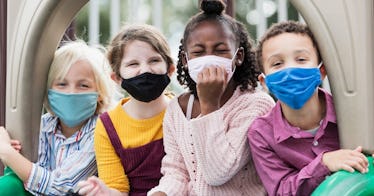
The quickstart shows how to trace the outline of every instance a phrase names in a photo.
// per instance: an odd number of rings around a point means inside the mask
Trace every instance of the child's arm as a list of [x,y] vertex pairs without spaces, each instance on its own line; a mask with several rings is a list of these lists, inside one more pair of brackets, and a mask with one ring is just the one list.
[[274,106],[274,102],[272,98],[266,94],[261,92],[262,93],[246,94],[232,98],[234,100],[226,109],[213,112],[202,117],[191,120],[192,129],[193,131],[192,136],[197,158],[202,168],[205,181],[210,185],[215,186],[222,185],[234,177],[248,162],[250,158],[249,153],[249,148],[246,135],[249,126],[254,119],[265,114]]
[[78,183],[77,187],[79,188],[79,194],[81,195],[90,196],[88,195],[101,196],[109,196],[107,195],[114,196],[128,196],[128,193],[122,193],[115,189],[107,187],[100,179],[95,176],[91,176],[93,177],[89,177],[86,181],[82,181]]
[[[164,148],[166,154],[162,160],[161,172],[163,176],[160,180],[159,185],[149,191],[147,195],[153,195],[151,196],[162,195],[188,195],[188,182],[190,181],[188,172],[181,153],[175,139],[176,136],[173,133],[175,129],[174,125],[173,116],[170,109],[167,109],[164,117],[163,126],[164,138],[163,136]],[[179,108],[179,105],[175,106]]]
[[368,172],[368,161],[364,154],[362,154],[362,147],[358,146],[355,150],[343,149],[338,150],[324,153],[322,158],[322,162],[328,167],[331,172],[335,172],[339,170],[345,170],[349,172],[353,172],[356,170],[361,171],[359,172],[364,173]]
[[0,127],[0,158],[3,163],[11,168],[17,175],[22,181],[26,181],[28,178],[30,174],[32,166],[32,162],[31,162],[27,159],[17,152],[17,150],[12,147],[10,138],[8,133],[5,129],[4,127]]
[[125,172],[122,165],[121,161],[114,148],[111,142],[103,124],[101,120],[102,119],[98,119],[95,130],[94,146],[96,155],[96,159],[98,167],[98,174],[103,182],[109,187],[117,190],[120,192],[129,192],[130,188],[129,181]]
[[273,135],[269,136],[265,136],[261,133],[269,130],[268,125],[259,119],[256,119],[249,129],[248,136],[252,156],[257,172],[261,179],[266,190],[270,196],[277,195],[310,195],[313,191],[330,173],[327,167],[322,162],[322,153],[317,156],[314,160],[300,170],[289,165],[281,158],[277,154],[269,144],[269,141],[274,139]]

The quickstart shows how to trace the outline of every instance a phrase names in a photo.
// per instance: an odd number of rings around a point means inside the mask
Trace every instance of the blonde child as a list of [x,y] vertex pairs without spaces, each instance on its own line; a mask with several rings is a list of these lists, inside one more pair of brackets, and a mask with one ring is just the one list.
[[48,112],[42,116],[41,123],[41,128],[39,138],[38,161],[33,163],[19,153],[16,148],[12,147],[9,136],[4,127],[0,128],[0,160],[15,172],[17,176],[13,175],[6,175],[5,178],[11,178],[18,177],[23,183],[28,193],[21,187],[16,187],[7,185],[7,179],[1,180],[0,189],[1,195],[19,195],[32,193],[34,195],[66,195],[74,192],[76,184],[81,180],[93,175],[97,173],[96,163],[95,158],[93,136],[96,123],[97,115],[106,110],[110,104],[112,91],[111,81],[108,70],[108,62],[102,52],[98,49],[87,46],[83,41],[76,41],[65,44],[56,51],[50,69],[48,77],[46,93],[44,101],[44,105]]

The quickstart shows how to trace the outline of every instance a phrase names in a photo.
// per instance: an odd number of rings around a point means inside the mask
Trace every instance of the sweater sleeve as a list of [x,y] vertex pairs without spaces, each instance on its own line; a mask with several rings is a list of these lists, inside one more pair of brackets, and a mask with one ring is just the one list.
[[122,166],[120,158],[118,157],[105,129],[101,120],[102,119],[98,119],[95,131],[94,144],[96,156],[99,178],[103,180],[108,187],[116,189],[121,192],[129,192],[130,187],[128,179],[124,172],[123,166]]
[[161,172],[163,176],[160,180],[159,185],[155,187],[148,192],[148,195],[151,195],[156,192],[165,192],[168,196],[179,195],[188,195],[188,183],[190,180],[183,157],[181,153],[175,138],[176,136],[174,135],[178,122],[174,120],[172,112],[173,108],[169,107],[166,112],[163,123],[164,136],[163,140],[164,144],[164,149],[166,154],[162,160]]
[[238,97],[234,97],[235,100],[225,108],[222,108],[209,114],[196,119],[191,120],[194,140],[196,143],[195,148],[198,161],[198,167],[201,167],[203,172],[203,176],[208,185],[218,186],[223,184],[230,180],[242,168],[247,164],[250,158],[250,152],[246,134],[251,123],[254,119],[267,113],[274,105],[273,99],[268,95],[262,92],[257,92],[252,94],[245,94]]
[[[265,138],[261,134],[261,132],[266,130],[266,124],[259,122],[256,120],[249,129],[248,136],[251,149],[252,155],[256,169],[263,183],[266,190],[270,196],[281,195],[310,195],[315,188],[324,180],[326,175],[330,173],[326,166],[323,165],[321,161],[323,153],[319,154],[316,158],[300,170],[291,167],[280,158],[269,145]],[[262,127],[262,131],[258,129]]]

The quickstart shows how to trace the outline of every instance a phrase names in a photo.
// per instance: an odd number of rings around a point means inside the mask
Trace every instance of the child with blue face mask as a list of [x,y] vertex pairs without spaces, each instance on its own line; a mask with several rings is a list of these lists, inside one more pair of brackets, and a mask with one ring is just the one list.
[[[110,76],[110,68],[107,60],[100,50],[86,45],[83,41],[75,41],[64,44],[56,51],[49,71],[46,94],[44,100],[44,106],[48,112],[41,117],[41,129],[39,137],[38,162],[33,163],[25,158],[12,147],[9,136],[4,127],[0,127],[0,158],[3,163],[8,166],[4,177],[0,178],[0,195],[22,195],[26,194],[41,195],[66,195],[74,192],[79,181],[97,173],[93,138],[97,115],[107,110],[110,105],[113,86]],[[21,187],[8,184],[6,183],[13,180],[17,178],[28,192]]]
[[332,96],[325,90],[318,87],[325,76],[326,72],[319,53],[317,44],[311,32],[307,26],[297,22],[288,21],[273,25],[265,34],[259,42],[257,50],[257,60],[262,72],[259,79],[263,86],[271,92],[278,100],[275,106],[270,113],[255,120],[249,128],[248,137],[254,162],[258,173],[269,195],[310,195],[315,188],[331,173],[340,170],[352,171],[357,170],[365,174],[368,170],[368,161],[362,152],[362,148],[358,146],[355,150],[345,149],[339,149],[339,136]]

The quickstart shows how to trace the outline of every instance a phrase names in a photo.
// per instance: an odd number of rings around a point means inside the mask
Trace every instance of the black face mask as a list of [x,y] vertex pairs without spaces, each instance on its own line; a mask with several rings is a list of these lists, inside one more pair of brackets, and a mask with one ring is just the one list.
[[162,75],[150,73],[147,72],[139,75],[132,78],[122,80],[121,87],[126,90],[129,94],[137,100],[143,102],[149,102],[154,100],[160,96],[170,82],[170,77],[166,74],[160,74]]

